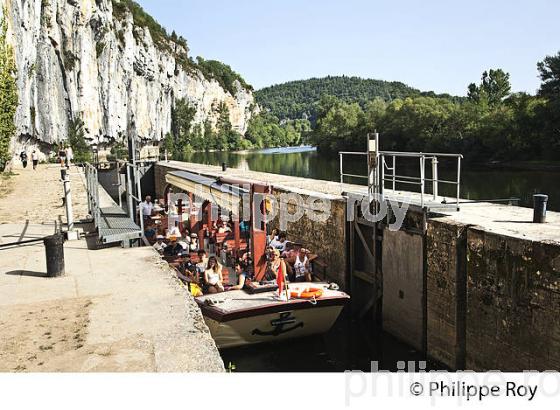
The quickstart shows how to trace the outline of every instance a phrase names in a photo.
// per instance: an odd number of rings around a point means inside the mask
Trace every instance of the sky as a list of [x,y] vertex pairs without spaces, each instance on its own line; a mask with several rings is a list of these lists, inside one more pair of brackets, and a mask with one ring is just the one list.
[[560,0],[338,0],[136,0],[170,32],[174,30],[187,39],[192,55],[221,61],[229,65],[257,89],[274,84],[329,75],[344,75],[403,82],[424,91],[446,92],[455,95],[465,95],[469,83],[479,81],[483,71],[492,68],[501,68],[510,73],[513,90],[534,93],[540,85],[536,64],[546,56],[560,52]]

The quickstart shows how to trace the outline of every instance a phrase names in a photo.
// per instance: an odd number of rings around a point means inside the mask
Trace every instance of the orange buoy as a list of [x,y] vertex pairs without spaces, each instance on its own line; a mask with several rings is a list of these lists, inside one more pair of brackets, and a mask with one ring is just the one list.
[[296,289],[297,290],[292,290],[290,294],[291,298],[298,299],[316,299],[320,298],[323,294],[323,290],[318,288],[306,288],[302,290]]

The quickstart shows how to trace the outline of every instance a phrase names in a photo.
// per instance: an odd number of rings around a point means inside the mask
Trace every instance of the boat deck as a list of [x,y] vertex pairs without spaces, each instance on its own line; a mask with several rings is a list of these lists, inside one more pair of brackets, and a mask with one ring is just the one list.
[[301,309],[308,308],[311,304],[319,306],[342,305],[346,303],[350,298],[346,293],[339,291],[329,290],[327,284],[315,283],[298,283],[289,285],[290,291],[301,289],[310,288],[323,288],[323,296],[315,301],[296,299],[292,299],[288,301],[282,300],[278,295],[278,291],[269,292],[257,294],[250,294],[242,290],[238,291],[231,291],[218,294],[207,295],[196,298],[196,300],[205,315],[219,321],[226,321],[253,316],[260,315],[264,312],[270,313]]

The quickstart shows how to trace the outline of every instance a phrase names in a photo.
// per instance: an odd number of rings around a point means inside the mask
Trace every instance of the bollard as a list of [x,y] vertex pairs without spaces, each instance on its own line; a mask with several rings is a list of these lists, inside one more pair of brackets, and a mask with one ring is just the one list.
[[224,161],[222,164],[222,171],[225,172],[227,171],[227,165]]
[[538,194],[533,196],[534,202],[534,218],[533,223],[546,223],[546,217],[548,198],[550,198],[546,195]]
[[47,277],[52,278],[61,276],[65,274],[64,247],[64,235],[61,233],[45,238],[44,242],[46,254],[47,268]]

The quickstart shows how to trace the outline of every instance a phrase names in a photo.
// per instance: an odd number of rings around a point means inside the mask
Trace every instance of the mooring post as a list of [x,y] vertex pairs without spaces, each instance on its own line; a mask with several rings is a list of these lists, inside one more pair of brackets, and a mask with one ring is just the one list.
[[50,236],[44,239],[44,243],[46,255],[47,271],[47,276],[50,278],[59,277],[65,274],[64,247],[64,236],[61,232],[52,236]]
[[547,204],[549,199],[548,195],[537,194],[533,196],[534,200],[534,216],[533,223],[546,223]]

